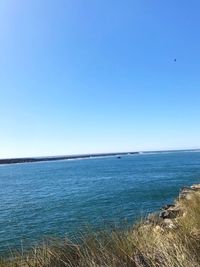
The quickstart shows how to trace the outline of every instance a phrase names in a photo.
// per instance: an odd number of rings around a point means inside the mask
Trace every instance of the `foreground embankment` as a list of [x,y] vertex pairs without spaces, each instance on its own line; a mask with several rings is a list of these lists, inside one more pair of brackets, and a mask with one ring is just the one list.
[[49,240],[34,248],[27,253],[22,251],[11,255],[10,259],[0,263],[0,267],[17,267],[60,267],[64,266],[75,267],[121,267],[125,266],[142,267],[195,267],[200,266],[200,185],[195,185],[183,188],[175,202],[162,208],[160,212],[150,215],[145,219],[134,226],[122,231],[115,229],[111,231],[91,232],[84,236],[76,244],[67,239],[61,240]]

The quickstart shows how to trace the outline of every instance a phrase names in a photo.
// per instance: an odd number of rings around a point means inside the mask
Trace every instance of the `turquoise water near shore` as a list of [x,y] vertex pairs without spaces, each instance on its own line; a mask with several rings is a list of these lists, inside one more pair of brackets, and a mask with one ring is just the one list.
[[76,160],[69,160],[50,162],[17,164],[5,165],[0,166],[0,252],[3,253],[9,248],[13,248],[29,245],[39,241],[45,236],[60,236],[77,234],[80,231],[85,228],[86,224],[99,228],[114,223],[123,225],[124,220],[131,224],[143,215],[153,211],[158,210],[161,206],[172,202],[177,195],[181,187],[195,183],[200,183],[200,151],[183,152],[147,153],[136,155],[132,155],[122,156],[120,160],[116,157],[110,157]]

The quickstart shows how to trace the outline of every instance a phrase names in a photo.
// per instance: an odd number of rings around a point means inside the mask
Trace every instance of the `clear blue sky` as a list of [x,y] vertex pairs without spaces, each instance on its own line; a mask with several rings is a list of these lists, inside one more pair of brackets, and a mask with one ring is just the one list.
[[124,1],[108,0],[0,0],[0,7],[0,158],[13,157],[70,154],[97,152],[124,151],[163,149],[200,148],[200,15],[200,0],[128,0]]

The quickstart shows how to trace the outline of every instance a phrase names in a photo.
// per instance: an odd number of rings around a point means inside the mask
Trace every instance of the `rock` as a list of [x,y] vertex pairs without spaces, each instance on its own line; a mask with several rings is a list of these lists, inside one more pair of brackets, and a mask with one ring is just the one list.
[[175,226],[172,220],[170,219],[164,219],[163,221],[165,225],[167,228],[171,228],[171,229],[175,228]]
[[182,202],[178,200],[182,200],[181,199],[189,200],[193,198],[194,194],[200,194],[200,184],[195,184],[197,185],[193,185],[190,187],[183,187],[181,191],[180,192],[179,196],[175,203],[176,204],[168,204],[164,206],[160,212],[161,213],[157,213],[149,214],[147,218],[147,224],[151,224],[153,227],[153,231],[157,231],[156,232],[164,230],[166,228],[173,228],[173,229],[178,227],[176,223],[181,216],[184,217],[186,216],[186,211],[184,210],[184,206]]
[[192,191],[188,190],[184,190],[180,192],[182,193],[179,194],[179,200],[184,199],[190,200],[192,196]]
[[180,192],[179,196],[179,200],[181,199],[185,199],[189,200],[191,199],[191,195],[192,195],[194,191],[196,191],[200,190],[199,187],[200,189],[200,185],[193,185],[195,186],[187,187],[183,187],[181,191]]
[[195,184],[191,186],[192,189],[196,191],[200,190],[200,184]]
[[162,207],[163,210],[166,210],[173,207],[174,209],[175,205],[173,204],[168,204]]
[[167,218],[168,212],[164,210],[165,211],[162,211],[159,213],[159,217],[163,219],[166,218]]
[[149,214],[147,218],[147,222],[153,224],[157,224],[161,223],[161,218],[160,218],[158,213],[153,213]]
[[195,191],[200,191],[200,184],[197,184],[193,185],[189,187],[187,186],[182,188],[179,195],[179,199],[189,199],[187,200],[191,199],[191,195],[194,191],[197,192]]
[[167,209],[169,210],[164,210],[159,213],[159,217],[163,219],[175,219],[178,215],[180,211],[179,209]]
[[190,191],[194,190],[192,186],[191,187],[187,186],[185,186],[180,190],[183,191]]

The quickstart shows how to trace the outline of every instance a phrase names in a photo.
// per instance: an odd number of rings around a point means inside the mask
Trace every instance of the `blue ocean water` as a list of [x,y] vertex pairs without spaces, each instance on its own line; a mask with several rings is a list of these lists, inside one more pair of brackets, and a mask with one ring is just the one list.
[[19,247],[23,241],[24,246],[29,245],[41,240],[45,236],[58,236],[71,235],[75,234],[86,226],[86,224],[100,228],[109,223],[122,223],[126,219],[128,223],[132,223],[143,215],[159,209],[164,204],[171,203],[178,194],[181,187],[195,183],[200,183],[200,152],[196,151],[192,152],[154,153],[122,156],[120,160],[116,157],[110,157],[76,160],[69,160],[49,162],[4,165],[0,166],[0,252],[3,253],[10,248]]

